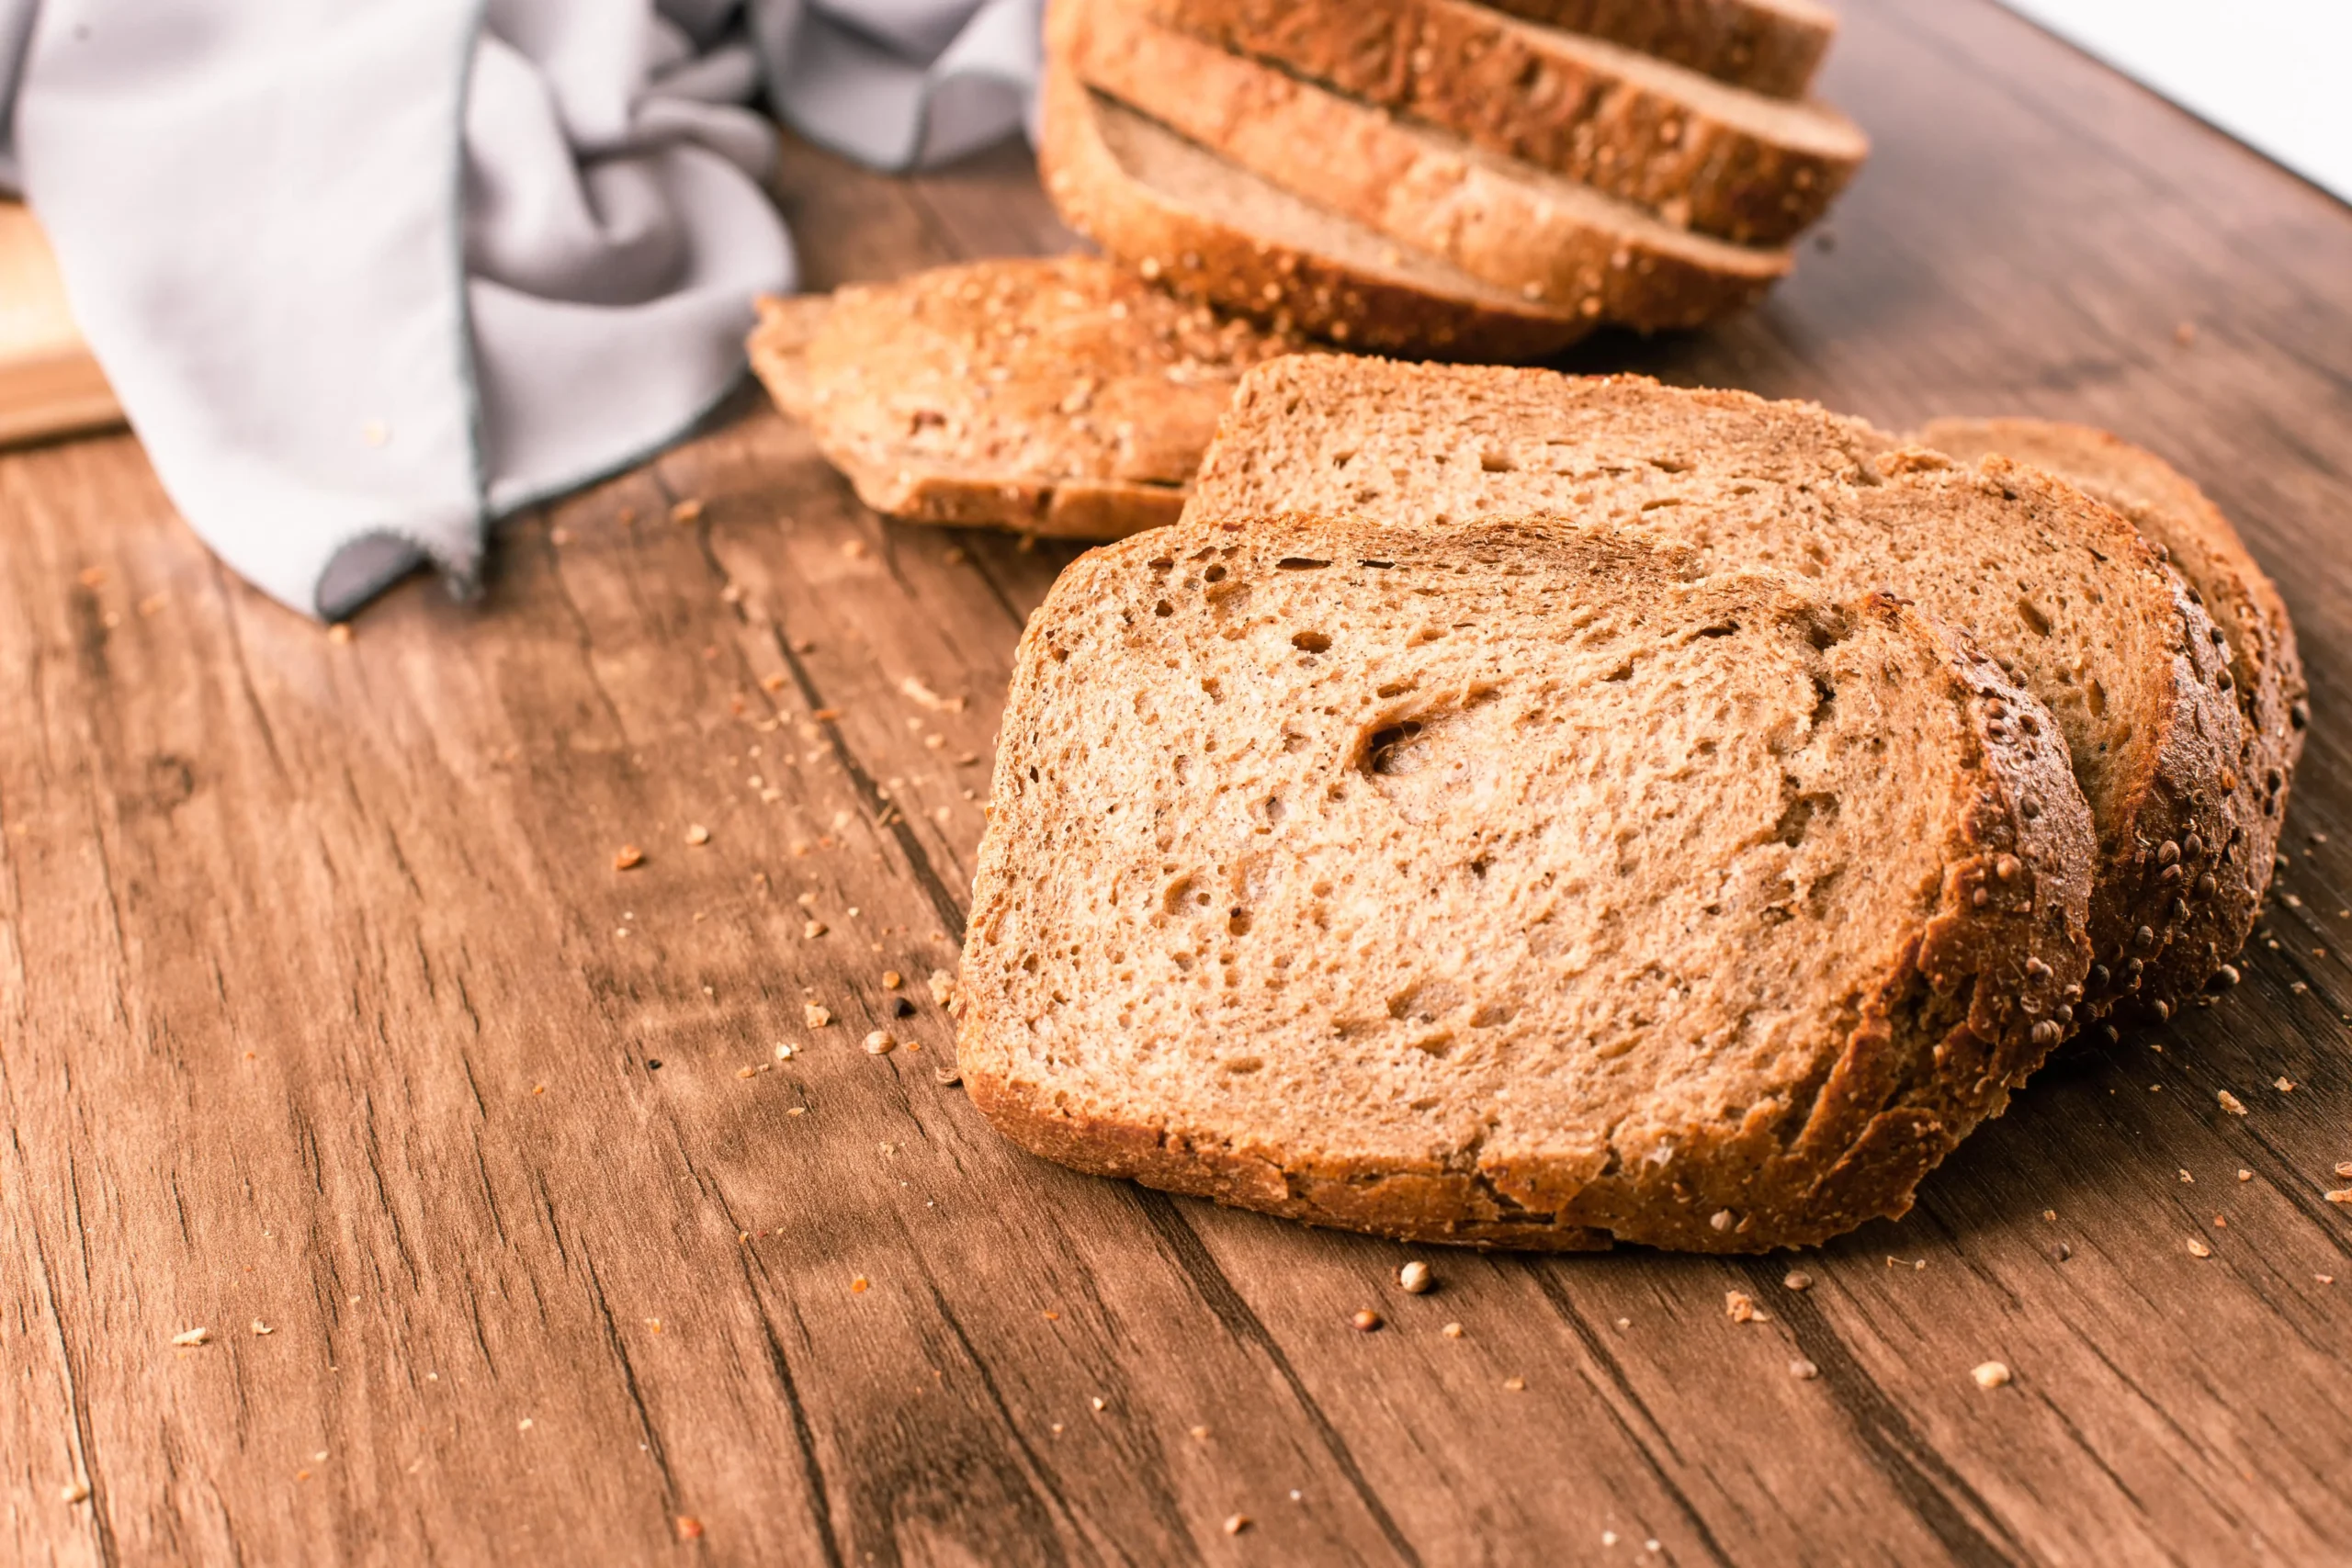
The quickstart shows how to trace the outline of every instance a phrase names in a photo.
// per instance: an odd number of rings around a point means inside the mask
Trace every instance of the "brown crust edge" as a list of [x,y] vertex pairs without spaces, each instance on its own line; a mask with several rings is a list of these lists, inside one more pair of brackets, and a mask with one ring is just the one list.
[[1058,61],[1049,61],[1040,90],[1044,113],[1038,161],[1048,196],[1066,220],[1150,281],[1283,330],[1302,330],[1353,348],[1438,358],[1510,360],[1540,358],[1567,346],[1590,331],[1592,320],[1537,309],[1510,310],[1439,297],[1400,280],[1380,277],[1332,257],[1265,241],[1168,200],[1126,172],[1102,137],[1090,91]]
[[[1861,1012],[1787,1156],[1769,1121],[1755,1118],[1697,1158],[1587,1182],[1580,1168],[1395,1169],[1341,1161],[1292,1168],[1223,1144],[1040,1097],[1008,1075],[1009,1055],[992,1047],[980,990],[964,987],[958,1042],[960,1069],[974,1101],[1001,1133],[1033,1152],[1077,1168],[1323,1225],[1427,1242],[1567,1250],[1603,1248],[1616,1240],[1698,1251],[1744,1254],[1819,1243],[1871,1219],[1907,1213],[1917,1182],[2036,1068],[2067,1032],[2090,953],[2085,928],[2095,849],[2088,816],[2055,723],[1986,658],[1950,639],[1901,601],[1873,594],[1855,613],[1906,621],[1944,643],[1948,690],[1973,736],[1980,790],[1953,833],[1972,852],[1947,865],[1940,907]],[[1091,580],[1124,564],[1125,551],[1182,549],[1183,538],[1262,525],[1204,521],[1090,555],[1064,574],[1023,637],[1003,732],[1018,734],[1013,713],[1035,690],[1033,675],[1057,603],[1095,592]],[[984,847],[974,904],[976,917],[1005,874]],[[967,957],[987,940],[977,918]]]
[[[2184,478],[2149,453],[2100,431],[2024,420],[2001,422],[1938,421],[1917,434],[1951,442],[1963,427],[2007,428],[2007,442],[1976,444],[1979,471],[2008,489],[2031,481],[2088,498],[2118,517],[2168,586],[2177,619],[2175,702],[2156,769],[2133,813],[2134,839],[2106,868],[2093,929],[2106,932],[2087,986],[2095,1016],[2126,1004],[2163,1020],[2208,984],[2250,936],[2271,876],[2297,746],[2290,720],[2302,674],[2282,603],[2227,520]],[[2249,671],[2203,604],[2206,593],[2149,532],[2145,507],[2116,506],[2102,487],[1992,447],[2026,444],[2020,437],[2081,441],[2085,453],[2154,466],[2202,505],[2201,514],[2177,519],[2202,545],[2213,585],[2235,581],[2259,642],[2260,669]]]
[[[1723,82],[1776,97],[1794,98],[1807,92],[1837,33],[1838,18],[1824,8],[1815,21],[1793,17],[1767,0],[1698,0],[1689,8],[1663,6],[1655,0],[1491,0],[1495,8],[1525,20],[1586,33],[1665,59]],[[1660,38],[1655,30],[1656,18],[1669,12],[1697,13],[1710,19],[1702,37]]]
[[[1611,57],[1577,35],[1455,0],[1358,0],[1350,7],[1297,7],[1278,0],[1279,20],[1269,22],[1267,0],[1141,0],[1158,22],[1228,51],[1309,78],[1340,94],[1438,127],[1502,158],[1519,160],[1654,212],[1674,211],[1674,221],[1698,232],[1752,246],[1784,244],[1823,217],[1867,157],[1867,138],[1846,116],[1817,100],[1799,106],[1852,140],[1849,153],[1809,149],[1710,113],[1703,92],[1683,93],[1613,66]],[[1439,64],[1424,72],[1414,62],[1431,57]],[[1717,94],[1723,85],[1692,72]],[[1095,0],[1127,6],[1139,0]]]

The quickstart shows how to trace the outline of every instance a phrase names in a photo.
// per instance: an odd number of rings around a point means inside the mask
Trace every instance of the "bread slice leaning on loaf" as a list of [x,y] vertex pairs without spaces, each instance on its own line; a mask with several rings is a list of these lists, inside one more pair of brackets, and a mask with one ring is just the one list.
[[1588,334],[1598,318],[1489,283],[1437,256],[1410,251],[1346,218],[1323,210],[1083,85],[1062,62],[1049,57],[1043,82],[1039,164],[1047,193],[1064,220],[1151,281],[1267,321],[1360,348],[1446,358],[1508,360],[1540,358]]
[[748,344],[752,366],[784,412],[809,426],[821,449],[874,510],[914,521],[996,526],[1048,536],[1103,540],[1175,520],[1200,455],[1242,369],[1302,344],[1150,288],[1125,270],[1097,257],[991,260],[923,272],[892,283],[847,287],[831,295],[759,300],[760,322]]
[[1080,79],[1168,129],[1295,196],[1385,235],[1397,246],[1443,260],[1485,282],[1552,308],[1647,329],[1687,328],[1746,307],[1790,269],[1789,254],[1695,235],[1623,200],[1318,87],[1147,18],[1134,0],[1055,0],[1055,37],[1067,39],[1066,56]]
[[2092,830],[2055,725],[1996,668],[1883,595],[1838,606],[1789,579],[1731,574],[1693,581],[1697,561],[1602,532],[1501,522],[1428,531],[1334,518],[1258,517],[1161,529],[1089,554],[1063,574],[1020,644],[961,972],[960,1072],[977,1104],[1014,1140],[1080,1168],[1314,1222],[1421,1239],[1581,1249],[1619,1240],[1724,1252],[1810,1244],[1908,1206],[1919,1179],[2020,1083],[2062,1034],[2054,1017],[2083,976]]
[[2050,709],[2062,728],[2099,838],[2090,928],[2097,950],[2085,998],[2096,1012],[2133,993],[2168,1009],[2204,982],[2244,939],[2271,870],[2256,805],[2237,767],[2244,728],[2214,626],[2132,525],[2109,508],[2045,473],[1994,457],[1973,468],[1807,404],[1668,388],[1641,378],[1573,378],[1540,371],[1400,365],[1330,355],[1274,361],[1246,375],[1197,478],[1187,521],[1339,510],[1403,528],[1541,515],[1611,525],[1658,544],[1692,547],[1709,570],[1777,570],[1802,575],[1841,599],[1883,590],[1913,600],[1928,617],[1970,635]]
[[1166,26],[1449,133],[1500,159],[1517,160],[1665,216],[1673,224],[1747,244],[1782,244],[1822,217],[1867,155],[1868,140],[1850,119],[1826,104],[1764,97],[1619,45],[1517,19],[1472,0],[1351,0],[1347,5],[1299,5],[1294,0],[1092,0],[1098,14],[1147,13]]
[[2194,482],[2151,452],[2094,427],[2030,419],[1940,419],[1923,427],[1909,439],[1967,462],[1996,454],[2054,473],[2118,510],[2162,551],[2226,639],[2233,686],[2245,725],[2238,773],[2252,800],[2248,859],[2270,864],[2309,722],[2308,688],[2285,603],[2228,519]]

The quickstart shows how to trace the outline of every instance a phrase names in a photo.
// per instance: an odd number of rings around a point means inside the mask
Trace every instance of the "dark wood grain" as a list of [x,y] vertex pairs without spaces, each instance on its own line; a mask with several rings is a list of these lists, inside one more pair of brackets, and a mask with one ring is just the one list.
[[[2339,716],[2352,709],[2352,213],[1987,4],[1852,0],[1826,86],[1876,138],[1875,158],[1794,278],[1752,316],[1702,336],[1596,341],[1573,362],[1812,398],[1899,426],[1941,412],[2030,412],[2100,422],[2172,456],[2216,495],[2279,577],[2301,633],[2318,715],[2248,981],[2210,1010],[2055,1065],[1928,1184],[1917,1213],[1799,1259],[1427,1255],[1442,1288],[1413,1298],[1393,1283],[1405,1247],[1233,1213],[1046,1167],[998,1140],[949,1083],[950,1030],[924,979],[954,964],[1001,694],[1019,630],[1069,551],[877,522],[792,428],[749,395],[659,462],[508,528],[483,603],[406,584],[335,643],[232,581],[184,531],[127,437],[52,446],[0,460],[0,1562],[988,1562],[2327,1563],[2352,1561],[2352,1209],[2324,1201],[2352,1147],[2352,773]],[[891,275],[956,256],[1066,246],[1016,150],[899,183],[794,149],[781,180],[813,284]],[[1969,1373],[1993,1359],[2016,1381],[1987,1392]],[[1769,1315],[1731,1322],[1731,1290]]]

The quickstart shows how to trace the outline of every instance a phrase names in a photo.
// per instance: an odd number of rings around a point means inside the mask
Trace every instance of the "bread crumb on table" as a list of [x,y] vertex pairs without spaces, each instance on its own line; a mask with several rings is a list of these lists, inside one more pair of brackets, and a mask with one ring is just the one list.
[[1725,1313],[1730,1321],[1740,1324],[1768,1320],[1768,1314],[1758,1308],[1752,1299],[1744,1292],[1736,1290],[1725,1292]]
[[613,856],[614,869],[624,871],[637,868],[642,864],[645,857],[641,849],[634,844],[624,844]]
[[1814,1282],[1810,1275],[1801,1270],[1792,1270],[1784,1276],[1783,1283],[1785,1288],[1793,1292],[1803,1292],[1808,1290]]
[[695,824],[688,827],[684,834],[684,840],[687,845],[694,847],[707,845],[711,840],[710,830],[703,825]]
[[1252,1521],[1249,1516],[1237,1513],[1227,1517],[1223,1524],[1224,1532],[1230,1536],[1237,1536],[1250,1528]]
[[704,1527],[698,1519],[691,1516],[679,1515],[674,1518],[673,1525],[678,1540],[682,1541],[690,1541],[701,1539],[704,1534]]
[[2193,1258],[2207,1258],[2212,1257],[2212,1251],[2210,1246],[2200,1238],[2191,1237],[2186,1242],[2186,1249]]
[[670,510],[669,516],[673,523],[682,525],[693,524],[700,518],[704,511],[704,503],[699,498],[689,498],[674,503]]
[[1802,1381],[1809,1381],[1818,1377],[1818,1368],[1812,1360],[1802,1359],[1792,1359],[1789,1364],[1791,1375]]
[[864,1039],[863,1047],[868,1054],[878,1055],[887,1054],[892,1050],[898,1043],[888,1031],[876,1030],[868,1033]]
[[1996,1360],[1989,1360],[1973,1367],[1971,1376],[1981,1389],[1990,1390],[1998,1388],[2012,1382],[2012,1374],[2007,1365]]
[[1458,1339],[1464,1337],[1464,1329],[1459,1322],[1449,1322],[1442,1326],[1441,1333],[1446,1337]]
[[211,1336],[209,1327],[198,1326],[181,1332],[173,1336],[170,1342],[174,1347],[189,1348],[201,1346],[209,1342]]
[[1406,1262],[1398,1270],[1398,1281],[1401,1288],[1410,1294],[1426,1294],[1435,1288],[1436,1280],[1433,1272],[1426,1262],[1416,1259]]
[[2220,1106],[2224,1111],[2233,1115],[2244,1116],[2247,1114],[2247,1109],[2242,1101],[2229,1090],[2222,1089],[2217,1092],[2217,1100]]
[[829,1026],[833,1019],[828,1009],[821,1005],[811,1002],[804,1005],[804,1022],[808,1028],[820,1029]]
[[79,1504],[87,1500],[91,1495],[91,1490],[86,1483],[77,1481],[62,1486],[60,1490],[61,1500],[69,1505]]
[[1375,1331],[1382,1327],[1385,1321],[1379,1313],[1367,1308],[1356,1311],[1350,1320],[1352,1326],[1359,1332],[1368,1333]]

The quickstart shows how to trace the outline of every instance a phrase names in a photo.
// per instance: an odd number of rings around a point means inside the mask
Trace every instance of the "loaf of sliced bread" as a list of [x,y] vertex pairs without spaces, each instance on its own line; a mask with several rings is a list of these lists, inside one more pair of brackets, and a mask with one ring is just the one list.
[[1056,0],[1056,27],[1073,69],[1089,85],[1275,186],[1386,236],[1389,248],[1438,256],[1490,285],[1548,307],[1647,329],[1692,326],[1749,304],[1789,269],[1789,254],[1699,236],[1577,182],[1495,155],[1452,136],[1301,81],[1272,67],[1148,20],[1132,0]]
[[[1158,74],[1142,58],[1133,64],[1149,100],[1091,71],[1089,80],[1239,160],[1268,171],[1227,144],[1253,118],[1233,81],[1194,80],[1202,66],[1152,39],[1146,13],[1168,26],[1447,132],[1493,154],[1522,161],[1665,216],[1670,223],[1748,244],[1781,244],[1822,217],[1867,154],[1867,139],[1847,117],[1821,103],[1763,96],[1618,45],[1521,20],[1468,0],[1352,0],[1345,6],[1300,5],[1292,0],[1091,0],[1099,51],[1120,47],[1176,68]],[[1238,122],[1223,141],[1197,134],[1168,110],[1196,92],[1196,117]]]
[[[2157,546],[2226,638],[2233,686],[2245,724],[2237,778],[2249,834],[2248,860],[2269,865],[2284,817],[2287,796],[2309,721],[2308,689],[2285,604],[2229,520],[2196,484],[2154,454],[2104,431],[2082,425],[2030,419],[1939,419],[1910,438],[1967,462],[1996,454],[2054,473],[2118,510]],[[2203,933],[2223,954],[2236,951],[2248,932],[2222,931]]]
[[1677,63],[1749,90],[1782,97],[1797,97],[1806,91],[1836,33],[1836,15],[1816,0],[1493,0],[1497,9],[1534,21],[1589,35]]
[[1766,401],[1743,393],[1676,389],[1637,378],[1577,378],[1544,372],[1416,367],[1335,356],[1272,361],[1245,377],[1204,461],[1186,518],[1212,520],[1295,511],[1340,511],[1406,527],[1535,515],[1574,519],[1694,549],[1710,570],[1776,570],[1803,575],[1837,597],[1891,591],[1975,639],[2056,716],[2099,836],[2090,927],[2097,951],[2086,990],[2095,1010],[2133,993],[2168,1008],[2213,973],[2249,925],[2271,869],[2241,789],[2242,720],[2215,626],[2130,524],[2109,508],[2043,472],[1993,457],[1973,468],[1807,404]]
[[1504,361],[1540,358],[1589,333],[1599,316],[1487,282],[1439,256],[1413,250],[1342,216],[1315,206],[1082,85],[1065,64],[1049,59],[1042,85],[1040,164],[1046,190],[1065,220],[1145,277],[1191,297],[1253,315],[1282,331],[1299,330],[1350,346],[1427,357]]
[[1102,540],[1171,522],[1224,405],[1244,368],[1299,346],[1295,341],[1154,290],[1125,270],[1094,256],[995,260],[934,269],[889,284],[847,287],[831,295],[763,300],[749,346],[752,365],[782,409],[808,425],[820,448],[874,510],[910,520],[1005,527],[1043,535]]
[[1809,1244],[1909,1206],[1916,1183],[2041,1060],[2084,973],[2092,829],[2056,727],[2035,700],[1889,597],[1840,605],[1786,578],[1700,574],[1702,559],[1563,525],[1470,522],[1432,531],[1343,518],[1229,517],[1149,533],[1087,555],[1063,574],[1023,639],[1003,726],[961,978],[960,1071],[977,1104],[1014,1140],[1080,1168],[1315,1222],[1428,1240],[1576,1248],[1624,1241],[1720,1252]]

